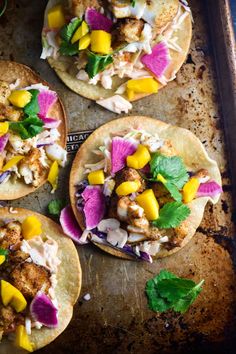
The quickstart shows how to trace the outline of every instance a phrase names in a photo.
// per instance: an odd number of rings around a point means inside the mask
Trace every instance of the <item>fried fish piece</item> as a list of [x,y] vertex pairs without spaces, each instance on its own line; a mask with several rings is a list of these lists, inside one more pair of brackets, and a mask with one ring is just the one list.
[[136,4],[133,8],[129,0],[111,0],[111,9],[116,18],[122,18],[129,17],[133,18],[142,19],[151,25],[155,28],[156,34],[161,33],[162,28],[168,25],[168,23],[172,22],[174,18],[177,14],[179,7],[179,0],[137,0]]
[[9,106],[5,104],[0,101],[0,121],[6,120],[11,121],[15,121],[13,122],[20,120],[21,116],[22,118],[23,112],[19,110],[18,110],[11,106]]
[[9,104],[8,100],[9,95],[10,97],[11,91],[9,85],[7,82],[0,80],[0,103],[5,104],[3,105],[7,105]]
[[142,31],[144,27],[144,23],[142,20],[134,19],[130,19],[128,18],[123,21],[118,25],[119,39],[121,42],[124,41],[130,43],[139,41],[141,36]]
[[67,4],[70,12],[73,16],[76,16],[80,18],[84,15],[87,8],[94,8],[98,10],[101,7],[98,0],[68,0]]
[[143,192],[145,190],[146,186],[145,180],[142,177],[135,169],[127,167],[124,168],[116,174],[115,178],[115,182],[116,182],[115,188],[119,186],[122,182],[129,181],[139,181],[140,183],[140,187],[138,191],[136,191],[140,193]]
[[19,170],[20,174],[24,177],[25,183],[28,184],[32,183],[33,186],[36,187],[44,180],[47,170],[42,164],[40,161],[41,154],[39,149],[35,148],[32,148],[25,157],[20,163],[19,166]]
[[11,247],[9,246],[13,246],[20,242],[22,239],[23,238],[21,232],[21,224],[17,221],[13,221],[11,222],[10,222],[5,226],[0,227],[0,248],[7,249]]
[[47,269],[42,266],[37,265],[33,263],[25,262],[19,265],[11,272],[10,277],[13,286],[15,286],[24,295],[26,299],[30,299],[34,298],[38,291],[42,289],[46,294],[51,286],[50,277],[50,273]]

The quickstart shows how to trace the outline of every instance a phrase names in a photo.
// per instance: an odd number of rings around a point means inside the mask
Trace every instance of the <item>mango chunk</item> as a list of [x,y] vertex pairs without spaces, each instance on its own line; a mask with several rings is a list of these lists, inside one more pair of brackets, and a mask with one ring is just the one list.
[[4,135],[8,132],[9,128],[9,123],[7,122],[1,122],[0,125],[0,136]]
[[82,21],[82,23],[75,32],[73,36],[72,37],[71,42],[72,44],[76,42],[86,35],[89,31],[89,29],[88,24],[84,21]]
[[193,177],[184,185],[183,190],[183,199],[184,203],[188,203],[192,201],[196,196],[200,183],[198,179],[198,178]]
[[130,100],[134,99],[135,95],[134,91],[128,88],[127,88],[126,92],[127,94],[128,100]]
[[9,304],[17,311],[15,312],[20,312],[24,310],[26,308],[27,304],[27,303],[22,293],[15,287],[8,282],[3,280],[1,280],[1,296],[3,305],[6,306]]
[[86,34],[86,35],[82,37],[79,41],[79,50],[83,50],[87,48],[88,48],[89,44],[90,46],[91,40],[91,36],[90,34]]
[[151,159],[151,156],[146,146],[140,144],[137,149],[135,153],[132,155],[128,156],[126,162],[127,162],[127,166],[130,167],[137,169],[141,169],[148,164],[148,163]]
[[26,90],[13,90],[8,98],[11,104],[17,107],[22,108],[26,106],[30,101],[32,96],[30,92]]
[[137,192],[140,187],[140,182],[138,181],[127,181],[122,183],[116,188],[116,192],[118,196],[124,196]]
[[5,255],[0,255],[0,265],[4,263],[6,259]]
[[103,54],[109,54],[111,50],[111,34],[106,32],[102,30],[95,30],[91,32],[91,49],[94,53],[95,52]]
[[148,220],[152,221],[157,219],[159,216],[159,205],[157,200],[152,189],[147,189],[141,194],[137,196],[135,200],[136,200],[139,205],[143,208],[146,216]]
[[37,217],[32,215],[33,216],[28,216],[22,223],[22,232],[24,239],[29,240],[27,239],[32,239],[32,238],[41,234],[42,232],[42,226],[41,222]]
[[51,28],[61,28],[66,23],[64,14],[62,5],[58,4],[50,9],[48,12],[48,27]]
[[15,156],[8,161],[2,168],[3,173],[4,172],[10,169],[14,166],[18,164],[18,162],[22,160],[24,157],[25,156],[17,155],[19,156]]
[[32,352],[34,351],[34,347],[33,343],[31,343],[28,336],[25,328],[23,325],[19,325],[18,327],[17,325],[16,332],[15,345],[18,347],[22,348],[28,351],[28,352]]
[[54,192],[56,190],[58,183],[59,168],[58,163],[57,161],[54,161],[51,166],[50,169],[47,180],[48,180],[48,181],[51,185],[53,189],[52,192]]
[[[158,91],[158,83],[155,79],[151,78],[144,78],[142,79],[132,79],[127,81],[127,90],[131,90],[135,93],[157,93]],[[128,95],[128,92],[127,93]]]
[[104,174],[103,170],[96,170],[98,171],[93,171],[88,174],[88,180],[90,185],[95,185],[104,184],[105,177]]

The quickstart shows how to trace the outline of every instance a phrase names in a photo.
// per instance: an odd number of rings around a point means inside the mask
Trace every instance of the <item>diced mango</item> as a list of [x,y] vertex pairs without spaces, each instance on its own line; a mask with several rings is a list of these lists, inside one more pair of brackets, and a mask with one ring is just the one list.
[[88,33],[79,40],[79,48],[77,49],[82,50],[83,50],[87,48],[88,48],[89,44],[90,46],[91,40],[91,35]]
[[157,219],[159,216],[159,205],[157,200],[152,189],[147,189],[141,194],[137,196],[135,200],[136,200],[139,205],[143,208],[146,216],[148,220],[152,221]]
[[58,162],[56,161],[54,161],[51,166],[50,169],[47,180],[48,180],[48,181],[51,185],[53,189],[52,192],[53,192],[57,189],[58,181],[59,169]]
[[50,9],[48,12],[48,27],[51,28],[60,28],[66,23],[64,14],[62,5],[60,4],[58,4]]
[[137,192],[140,187],[140,182],[138,181],[128,181],[121,183],[116,189],[116,194],[119,196],[124,196]]
[[27,304],[27,303],[22,293],[15,287],[8,282],[4,280],[1,280],[1,296],[3,305],[6,306],[10,304],[15,310],[16,312],[20,312],[24,310],[26,308]]
[[71,42],[72,44],[76,42],[86,35],[89,31],[89,29],[88,24],[84,21],[82,21],[82,23],[75,32],[71,40]]
[[30,92],[26,90],[13,90],[8,98],[8,99],[10,102],[12,104],[17,107],[22,108],[26,106],[30,101],[32,96]]
[[150,160],[151,160],[151,156],[146,146],[140,144],[137,149],[135,153],[132,155],[128,156],[126,162],[127,162],[127,166],[130,167],[137,169],[141,169],[146,165],[147,165]]
[[9,123],[7,122],[1,122],[0,125],[0,136],[4,135],[8,132],[9,128]]
[[103,54],[109,54],[111,50],[111,34],[106,32],[102,30],[95,30],[91,32],[91,49],[94,53],[95,52]]
[[6,259],[5,255],[0,255],[0,265],[4,263]]
[[22,325],[18,325],[20,326],[17,326],[16,330],[15,345],[20,348],[27,350],[28,352],[32,352],[34,351],[34,347],[33,343],[31,343],[28,336],[25,327]]
[[27,240],[39,235],[42,233],[42,226],[41,222],[37,217],[32,215],[33,216],[28,216],[22,223],[22,233],[23,237]]
[[14,166],[18,164],[18,162],[22,160],[25,157],[23,156],[17,155],[19,156],[15,156],[12,158],[3,166],[2,171],[4,172],[10,169]]
[[183,199],[184,203],[188,203],[192,201],[196,196],[200,183],[198,179],[198,178],[193,177],[184,185],[183,190]]
[[[141,79],[132,79],[127,81],[127,90],[131,90],[135,92],[133,93],[157,93],[158,91],[158,83],[155,79],[151,78],[145,78]],[[127,93],[128,95],[128,92]]]
[[96,170],[98,171],[93,171],[88,174],[88,180],[90,185],[95,185],[104,184],[105,177],[104,174],[103,170]]
[[126,92],[127,94],[128,100],[130,100],[134,99],[135,95],[134,91],[128,88],[127,88]]

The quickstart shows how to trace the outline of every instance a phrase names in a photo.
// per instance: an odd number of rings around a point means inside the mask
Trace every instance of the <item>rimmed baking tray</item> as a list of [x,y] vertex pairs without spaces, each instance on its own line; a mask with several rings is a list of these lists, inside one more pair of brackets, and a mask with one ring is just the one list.
[[[89,245],[78,248],[83,270],[83,284],[81,298],[75,308],[73,320],[64,333],[53,343],[38,352],[42,354],[83,353],[90,354],[123,353],[135,353],[139,354],[200,352],[215,353],[234,353],[236,320],[235,313],[235,271],[234,267],[236,256],[235,231],[232,200],[236,200],[235,188],[236,174],[236,113],[235,92],[236,88],[235,47],[228,2],[223,0],[192,0],[190,4],[193,10],[194,28],[191,49],[186,62],[174,81],[156,95],[144,99],[134,104],[132,114],[145,114],[192,130],[201,140],[212,158],[216,159],[220,167],[223,179],[224,194],[216,206],[208,205],[203,221],[195,236],[187,246],[175,255],[152,264],[130,262],[114,258]],[[68,90],[59,80],[46,62],[39,59],[41,49],[40,36],[45,0],[39,2],[23,0],[16,1],[10,0],[6,14],[0,19],[0,58],[18,61],[30,66],[55,87],[65,104],[69,118],[70,131],[76,134],[71,134],[67,144],[70,150],[77,133],[84,131],[78,138],[81,142],[88,132],[117,116],[97,106],[92,102],[76,95]],[[181,276],[190,277],[196,280],[205,279],[204,290],[187,313],[183,315],[168,313],[160,315],[148,310],[144,289],[147,280],[159,272],[163,267]],[[50,200],[55,198],[69,198],[65,182],[68,177],[72,160],[74,155],[70,154],[70,161],[60,176],[60,186],[55,195],[49,193],[49,187],[45,186],[32,195],[11,203],[12,206],[20,206],[47,213],[47,205]],[[85,293],[91,294],[91,300],[87,302],[82,299]]]

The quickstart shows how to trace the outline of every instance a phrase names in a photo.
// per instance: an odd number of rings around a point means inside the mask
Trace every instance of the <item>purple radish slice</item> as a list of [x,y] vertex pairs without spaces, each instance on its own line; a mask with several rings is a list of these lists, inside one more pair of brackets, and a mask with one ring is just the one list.
[[204,196],[214,197],[219,194],[223,191],[221,186],[217,183],[214,181],[210,181],[205,183],[200,184],[200,185],[197,192],[197,197],[206,197]]
[[82,194],[82,196],[85,202],[83,210],[85,218],[86,229],[91,230],[95,228],[102,219],[105,213],[105,196],[103,195],[102,188],[99,186],[87,186],[84,190]]
[[114,174],[124,168],[126,164],[126,160],[127,156],[132,155],[136,151],[137,147],[134,143],[128,140],[124,139],[120,137],[115,137],[112,139],[111,152],[111,165],[112,165],[111,169],[111,173]]
[[42,90],[38,95],[39,113],[42,116],[47,117],[47,114],[49,110],[52,106],[57,100],[57,96],[56,92],[49,90]]
[[80,238],[82,234],[82,231],[75,217],[71,207],[70,204],[63,209],[62,210],[60,216],[60,223],[63,230],[65,234],[71,238],[74,241],[80,244]]
[[159,43],[155,45],[152,49],[152,53],[150,54],[146,54],[142,56],[141,61],[157,78],[160,78],[164,73],[170,63],[169,49],[165,43],[166,42],[159,42]]
[[9,138],[9,134],[5,134],[1,136],[0,139],[0,152],[3,152],[7,144]]
[[44,128],[51,129],[56,128],[60,125],[61,121],[53,118],[46,117],[41,114],[38,114],[38,117],[42,120],[44,124]]
[[10,171],[6,171],[0,174],[0,184],[4,182],[6,178],[10,175],[11,172]]
[[112,20],[108,18],[93,8],[88,8],[86,11],[85,16],[85,20],[89,26],[91,30],[102,30],[107,32],[110,33],[112,29],[113,24]]
[[39,322],[45,326],[47,327],[54,328],[58,326],[57,309],[54,305],[49,297],[43,293],[39,292],[35,297],[32,302],[30,306],[30,311],[32,316],[35,321]]

